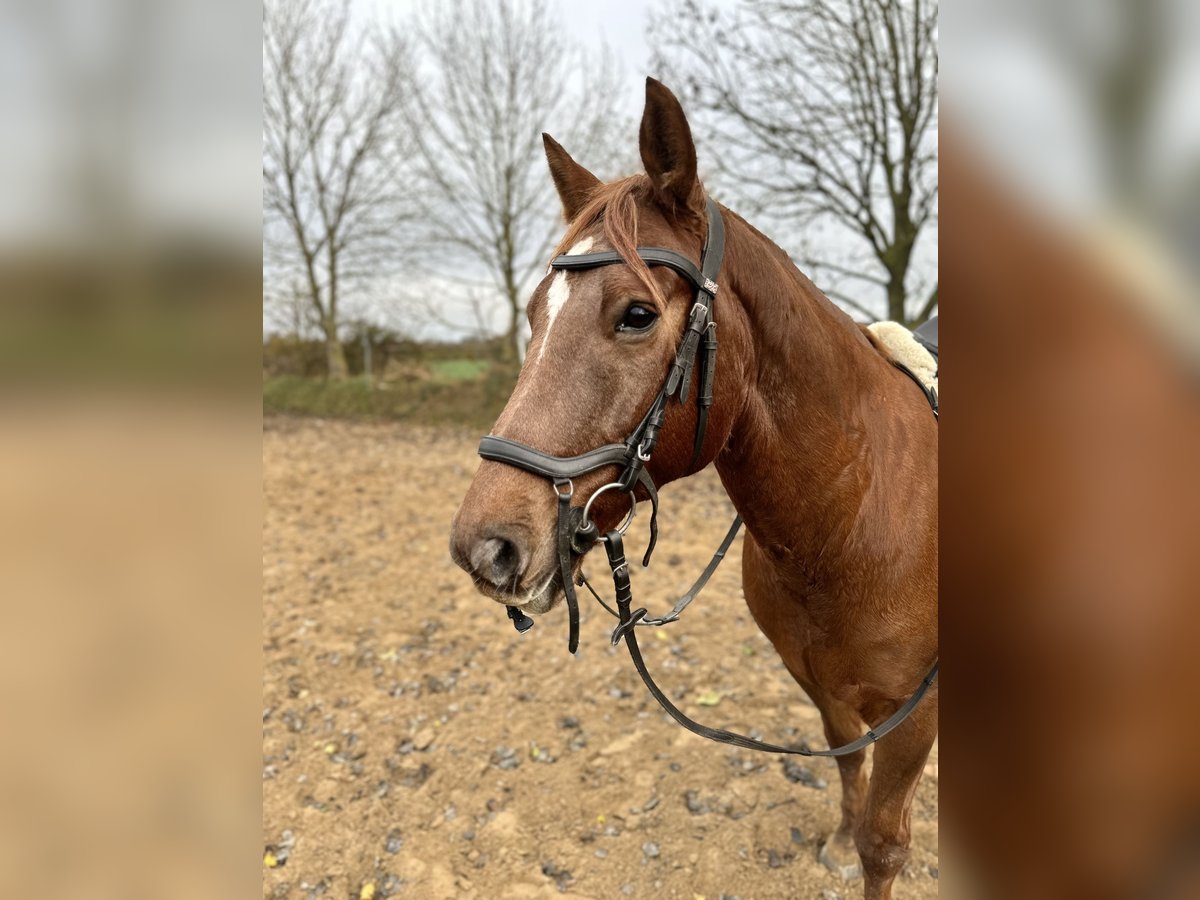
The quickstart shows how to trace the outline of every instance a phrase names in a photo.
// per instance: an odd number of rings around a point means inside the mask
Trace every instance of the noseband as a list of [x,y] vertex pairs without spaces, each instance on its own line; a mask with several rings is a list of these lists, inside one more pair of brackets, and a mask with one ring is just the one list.
[[[672,397],[686,404],[694,368],[699,365],[696,429],[689,472],[701,458],[713,390],[717,345],[713,313],[718,290],[717,279],[724,251],[724,226],[718,206],[707,198],[708,231],[698,267],[677,251],[654,247],[638,247],[636,253],[647,265],[668,267],[689,282],[696,291],[682,338],[662,387],[635,429],[620,443],[608,444],[573,457],[558,457],[513,440],[489,435],[481,439],[478,451],[482,458],[511,465],[552,481],[558,502],[556,544],[561,578],[569,613],[568,651],[576,653],[579,640],[579,608],[572,571],[574,559],[583,555],[599,541],[604,543],[614,582],[617,611],[610,608],[581,574],[580,581],[609,613],[620,619],[611,636],[613,646],[624,639],[636,669],[652,695],[676,721],[700,736],[749,749],[808,756],[842,756],[857,752],[898,726],[914,709],[937,675],[937,662],[909,699],[885,722],[848,745],[825,751],[779,747],[731,732],[709,728],[690,719],[671,702],[653,680],[645,666],[635,634],[636,626],[664,625],[675,620],[711,578],[742,525],[741,516],[735,518],[722,543],[697,581],[664,617],[650,618],[644,608],[632,610],[632,589],[622,541],[636,512],[636,490],[640,485],[651,502],[650,537],[642,567],[648,566],[657,540],[658,492],[647,470]],[[612,489],[629,495],[630,511],[620,526],[601,536],[589,513],[597,497]],[[555,256],[550,268],[567,271],[583,270],[627,262],[617,251]],[[571,506],[574,490],[573,479],[609,466],[618,467],[617,479],[597,489],[583,507]],[[518,632],[525,633],[534,622],[516,607],[509,606],[506,611]]]
[[[638,247],[637,254],[647,265],[671,268],[697,290],[689,312],[686,329],[663,385],[636,428],[620,443],[608,444],[574,457],[558,457],[510,439],[487,435],[481,440],[478,452],[485,459],[506,463],[551,480],[558,498],[557,546],[561,576],[569,612],[569,652],[577,652],[579,636],[579,610],[571,571],[574,556],[585,554],[601,536],[588,514],[595,498],[611,488],[630,495],[630,513],[618,531],[623,535],[632,520],[637,500],[632,494],[640,484],[651,502],[650,540],[642,564],[648,566],[657,538],[657,490],[645,467],[655,448],[670,399],[677,395],[680,403],[686,403],[694,369],[699,363],[698,415],[690,470],[702,452],[709,410],[712,405],[717,344],[713,311],[718,288],[716,281],[724,251],[724,226],[718,206],[707,199],[708,230],[698,267],[682,254],[666,248]],[[610,466],[620,469],[616,480],[600,488],[582,508],[571,506],[574,478]],[[626,262],[615,250],[585,254],[556,256],[549,265],[554,269],[573,272]],[[528,630],[533,621],[511,606],[508,612],[519,632]]]

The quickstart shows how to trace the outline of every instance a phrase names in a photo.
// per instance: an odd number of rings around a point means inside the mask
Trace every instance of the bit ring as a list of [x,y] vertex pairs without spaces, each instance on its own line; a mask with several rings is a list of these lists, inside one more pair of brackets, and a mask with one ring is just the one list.
[[[595,500],[602,494],[609,490],[622,487],[618,482],[612,482],[601,487],[591,495],[583,508],[583,530],[588,530],[595,525],[590,518],[590,510]],[[627,532],[635,516],[637,508],[637,500],[630,491],[631,507],[625,519],[616,530],[622,535]],[[599,540],[605,540],[601,536]]]

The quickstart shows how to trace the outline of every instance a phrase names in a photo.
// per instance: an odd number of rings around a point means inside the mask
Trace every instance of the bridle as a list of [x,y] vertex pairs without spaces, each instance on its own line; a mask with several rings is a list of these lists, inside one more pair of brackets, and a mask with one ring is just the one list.
[[[640,484],[652,503],[651,537],[642,565],[648,565],[657,539],[657,490],[645,467],[652,455],[664,421],[669,400],[678,393],[680,403],[686,403],[694,367],[699,364],[698,412],[692,461],[693,466],[702,451],[709,411],[712,404],[717,344],[713,308],[717,293],[716,279],[724,253],[724,226],[718,207],[710,198],[707,202],[708,228],[699,268],[679,252],[659,247],[637,248],[637,253],[648,265],[668,267],[689,281],[696,291],[689,313],[686,329],[662,387],[633,432],[622,442],[606,445],[574,457],[556,457],[510,439],[488,436],[482,438],[478,452],[482,458],[506,463],[550,479],[558,497],[557,550],[569,614],[569,652],[577,652],[579,633],[578,605],[571,573],[573,554],[584,554],[601,537],[588,515],[595,498],[612,489],[631,494]],[[599,488],[577,514],[570,505],[574,489],[572,479],[613,464],[621,469],[616,480]],[[583,270],[626,262],[615,250],[587,254],[555,256],[550,268],[566,271]],[[510,615],[520,631],[527,630],[533,622],[510,606]],[[618,530],[623,535],[632,521],[637,499],[630,497],[631,511]]]
[[[666,615],[650,619],[644,607],[631,612],[632,590],[622,541],[636,513],[636,490],[640,485],[651,502],[650,538],[642,563],[647,567],[657,541],[658,492],[647,470],[672,397],[686,404],[694,370],[699,366],[696,427],[689,471],[694,468],[702,453],[709,412],[712,405],[717,346],[714,310],[718,290],[717,279],[724,253],[724,224],[718,206],[710,197],[706,201],[708,228],[698,267],[683,254],[661,247],[637,247],[637,255],[649,266],[668,267],[689,282],[695,290],[684,333],[662,387],[634,430],[622,442],[605,445],[573,457],[557,457],[514,440],[489,435],[481,439],[478,451],[482,458],[511,465],[551,480],[557,497],[556,549],[569,618],[568,652],[576,653],[579,640],[579,608],[572,571],[574,559],[585,554],[598,542],[604,542],[613,578],[617,611],[608,606],[582,574],[579,581],[609,613],[620,619],[610,638],[614,646],[624,639],[637,670],[652,695],[676,721],[704,737],[749,749],[809,756],[839,756],[857,752],[900,724],[918,703],[938,673],[937,663],[904,705],[886,721],[849,745],[826,751],[780,747],[696,723],[674,706],[649,675],[637,643],[634,626],[659,626],[675,621],[713,575],[743,523],[738,515],[700,578]],[[602,536],[589,515],[597,497],[614,490],[630,495],[630,511],[621,525]],[[549,265],[554,270],[578,271],[627,262],[616,250],[574,255],[558,255]],[[598,488],[582,507],[572,506],[573,479],[609,466],[619,467],[617,479]],[[525,633],[534,621],[511,605],[506,610],[518,632]]]

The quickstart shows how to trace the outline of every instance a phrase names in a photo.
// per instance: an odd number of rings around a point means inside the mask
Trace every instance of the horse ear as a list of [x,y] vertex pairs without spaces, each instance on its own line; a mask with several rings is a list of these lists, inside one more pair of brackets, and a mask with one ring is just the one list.
[[669,212],[674,213],[688,209],[699,210],[701,205],[695,148],[690,128],[681,105],[673,93],[660,82],[652,78],[646,78],[646,103],[640,129],[640,154],[660,204]]
[[549,134],[543,133],[542,137],[551,175],[562,203],[565,220],[569,223],[573,220],[588,199],[590,194],[601,182],[597,177],[580,165]]

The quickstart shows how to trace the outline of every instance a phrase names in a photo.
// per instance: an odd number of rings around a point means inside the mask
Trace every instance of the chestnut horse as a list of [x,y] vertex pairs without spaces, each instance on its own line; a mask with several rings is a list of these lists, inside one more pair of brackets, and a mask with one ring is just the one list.
[[[781,249],[731,211],[720,207],[727,242],[718,281],[720,348],[713,405],[699,458],[693,463],[696,405],[672,402],[648,471],[660,486],[714,464],[745,525],[743,576],[748,607],[790,672],[819,709],[830,746],[844,745],[890,717],[916,689],[938,656],[938,434],[926,398],[871,337],[816,289]],[[568,226],[558,252],[619,251],[628,264],[547,274],[527,305],[532,339],[515,389],[492,433],[565,457],[626,437],[654,399],[677,350],[694,291],[682,277],[666,268],[648,269],[635,253],[638,245],[658,245],[698,261],[707,230],[705,193],[698,178],[695,148],[683,109],[670,90],[650,79],[640,131],[640,152],[647,173],[604,184],[547,136],[544,145]],[[556,553],[556,492],[545,479],[513,466],[484,460],[452,524],[451,553],[484,594],[535,615],[549,611],[564,597]],[[838,759],[843,790],[841,825],[826,843],[826,853],[847,865],[860,856],[867,898],[888,898],[909,849],[911,800],[937,732],[937,683],[911,716],[877,744],[869,783],[864,770],[865,750]],[[603,532],[623,518],[629,500],[611,491],[597,500],[593,517]],[[574,480],[574,502],[580,505],[612,475],[600,470]]]

